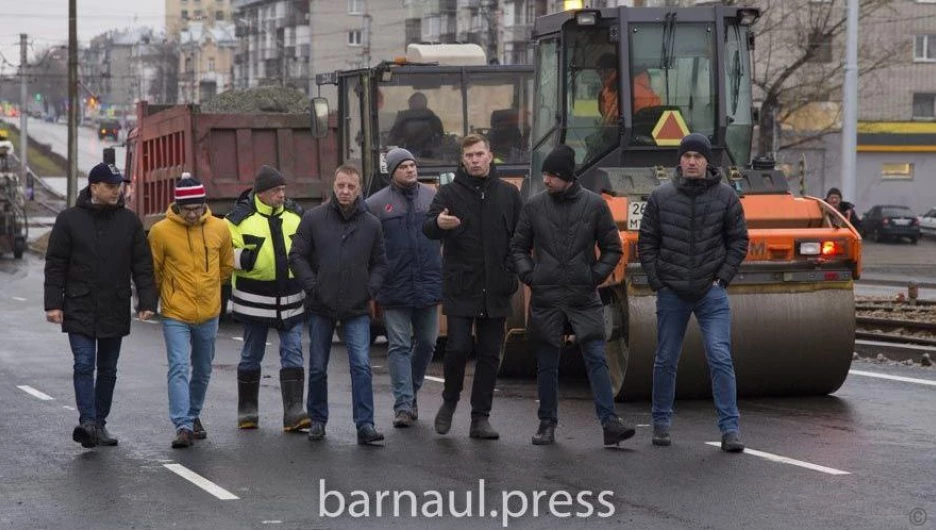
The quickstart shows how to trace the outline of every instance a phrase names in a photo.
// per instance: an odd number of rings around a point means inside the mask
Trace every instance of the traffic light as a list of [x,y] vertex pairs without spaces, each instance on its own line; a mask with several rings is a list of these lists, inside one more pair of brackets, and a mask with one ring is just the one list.
[[41,93],[36,93],[35,95],[35,99],[37,102],[41,102],[42,101],[42,97]]

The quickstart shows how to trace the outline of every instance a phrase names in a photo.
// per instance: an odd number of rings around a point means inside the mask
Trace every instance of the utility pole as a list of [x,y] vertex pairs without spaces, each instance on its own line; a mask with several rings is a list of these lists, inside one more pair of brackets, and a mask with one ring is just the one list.
[[843,89],[843,100],[844,108],[842,130],[842,186],[843,200],[856,201],[857,116],[858,82],[858,61],[857,57],[858,41],[859,0],[848,0],[847,7],[845,77]]
[[67,203],[69,207],[76,205],[78,172],[77,163],[77,138],[78,116],[78,86],[77,63],[77,27],[76,23],[77,15],[76,0],[69,0],[69,37],[68,60],[68,140],[67,153],[68,163],[67,186]]
[[27,77],[27,34],[20,34],[20,74],[21,78],[20,129],[20,141],[21,183],[28,183],[28,100]]
[[372,16],[368,13],[363,14],[363,39],[364,49],[363,49],[365,60],[364,67],[370,67],[371,57],[371,30]]

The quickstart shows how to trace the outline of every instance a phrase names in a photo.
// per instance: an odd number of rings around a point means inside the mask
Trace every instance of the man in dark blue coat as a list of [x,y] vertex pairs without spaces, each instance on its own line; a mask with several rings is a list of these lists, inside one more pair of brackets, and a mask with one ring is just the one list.
[[377,301],[381,305],[388,338],[388,363],[394,397],[394,427],[401,428],[409,427],[419,417],[415,397],[423,383],[425,372],[432,358],[438,334],[438,305],[442,299],[441,244],[424,236],[422,226],[436,192],[433,188],[418,182],[417,166],[414,156],[406,149],[398,148],[387,153],[386,159],[391,181],[389,185],[366,200],[367,207],[382,223],[388,265],[383,285],[377,296]]
[[133,212],[124,208],[122,189],[125,181],[115,166],[101,163],[94,167],[89,174],[89,185],[79,193],[76,206],[64,210],[57,217],[51,233],[46,254],[44,293],[47,321],[61,325],[68,336],[74,359],[74,385],[80,424],[73,430],[73,440],[88,449],[97,445],[115,446],[118,442],[104,427],[111,408],[122,338],[130,333],[131,278],[137,289],[139,318],[146,321],[158,308],[150,249],[140,220]]
[[288,256],[290,267],[306,291],[305,305],[309,318],[310,351],[307,408],[312,421],[309,433],[309,440],[316,441],[324,439],[328,413],[327,367],[335,327],[340,321],[342,337],[348,351],[352,385],[353,416],[359,444],[370,444],[385,439],[374,427],[372,375],[369,360],[370,328],[370,303],[381,287],[386,267],[386,259],[380,222],[368,212],[361,196],[361,179],[359,171],[354,166],[341,166],[336,170],[333,196],[328,202],[304,213]]
[[718,414],[718,423],[722,436],[721,448],[729,453],[745,450],[739,435],[736,382],[731,353],[731,313],[726,287],[733,279],[747,253],[748,235],[742,206],[736,192],[721,180],[720,172],[712,165],[712,149],[708,138],[697,132],[683,138],[679,150],[679,165],[672,181],[656,188],[649,198],[641,224],[638,243],[638,256],[651,288],[657,293],[657,347],[655,355],[652,397],[653,445],[668,446],[671,442],[669,431],[672,419],[677,366],[689,318],[695,313],[701,330],[712,383],[714,403]]

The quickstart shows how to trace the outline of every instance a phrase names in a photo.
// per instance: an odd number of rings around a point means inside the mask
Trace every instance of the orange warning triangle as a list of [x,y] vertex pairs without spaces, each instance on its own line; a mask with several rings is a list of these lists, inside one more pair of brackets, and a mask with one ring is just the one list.
[[652,132],[652,135],[658,145],[663,146],[678,146],[683,138],[690,133],[679,110],[668,110],[663,112]]

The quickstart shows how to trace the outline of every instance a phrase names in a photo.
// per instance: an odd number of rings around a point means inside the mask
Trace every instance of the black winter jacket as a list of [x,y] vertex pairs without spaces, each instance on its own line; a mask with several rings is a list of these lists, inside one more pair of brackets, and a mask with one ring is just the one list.
[[369,314],[368,302],[376,296],[383,282],[386,266],[386,259],[381,225],[377,218],[367,211],[363,200],[359,196],[351,211],[346,214],[339,207],[337,200],[333,195],[331,200],[305,213],[294,237],[289,256],[290,267],[306,291],[305,303],[307,311],[337,320]]
[[[472,178],[463,167],[459,167],[453,182],[440,188],[430,207],[422,229],[427,237],[443,241],[443,311],[446,315],[467,317],[500,318],[509,316],[511,312],[510,298],[519,286],[509,255],[510,243],[522,206],[519,191],[516,187],[499,179],[492,164],[488,178]],[[461,220],[459,228],[446,231],[437,226],[437,217],[445,209]]]
[[[524,207],[511,244],[512,256],[520,279],[531,287],[530,327],[534,337],[560,347],[567,320],[579,341],[605,339],[602,305],[597,288],[613,271],[622,255],[622,243],[610,209],[601,197],[585,189],[577,182],[563,193],[554,195],[544,192],[537,193]],[[600,257],[596,258],[595,251],[596,243],[600,251]],[[535,247],[535,261],[530,255]]]
[[138,217],[124,206],[122,201],[116,206],[93,205],[91,201],[89,188],[85,188],[78,195],[76,206],[58,213],[51,233],[46,254],[44,290],[45,310],[62,310],[64,314],[62,332],[77,333],[96,338],[113,338],[130,334],[131,316],[131,278],[136,287],[139,301],[138,310],[156,311],[158,300],[154,282],[152,257],[145,233]]
[[748,235],[742,206],[735,191],[726,184],[721,183],[717,169],[710,167],[705,179],[685,179],[678,168],[672,181],[656,188],[651,194],[642,219],[638,242],[638,258],[653,290],[669,287],[685,300],[694,301],[701,299],[717,278],[726,285],[733,279],[746,255],[748,246]]

